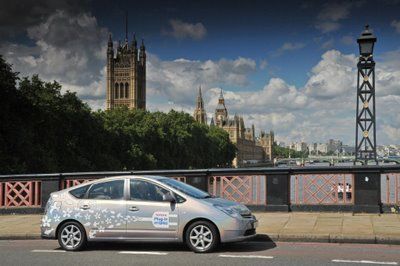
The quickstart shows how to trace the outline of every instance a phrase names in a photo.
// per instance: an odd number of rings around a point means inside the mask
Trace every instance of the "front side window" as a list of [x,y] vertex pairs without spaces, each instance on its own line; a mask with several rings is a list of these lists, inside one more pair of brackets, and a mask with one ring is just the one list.
[[164,179],[160,179],[159,181],[185,194],[198,199],[207,198],[213,197],[208,193],[203,191],[187,184],[170,178],[166,178]]
[[136,180],[132,179],[131,181],[130,179],[130,199],[132,200],[147,201],[163,201],[163,196],[170,192],[169,191],[165,189],[150,182],[145,181],[141,180]]
[[88,198],[91,199],[115,200],[123,199],[124,184],[124,180],[116,180],[114,181],[104,182],[95,184],[91,187],[88,194]]
[[85,195],[87,191],[90,186],[91,185],[87,185],[85,186],[84,186],[71,190],[69,193],[75,197],[79,199],[82,199]]

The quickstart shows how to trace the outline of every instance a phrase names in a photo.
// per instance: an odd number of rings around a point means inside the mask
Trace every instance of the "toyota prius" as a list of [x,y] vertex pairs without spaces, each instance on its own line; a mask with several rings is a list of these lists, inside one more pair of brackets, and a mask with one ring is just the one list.
[[248,239],[256,235],[257,220],[247,207],[241,204],[212,196],[206,192],[174,179],[160,176],[123,176],[100,179],[52,193],[47,203],[41,225],[41,237],[49,239],[58,239],[59,244],[64,250],[75,251],[83,249],[89,241],[104,241],[115,240],[119,241],[158,242],[184,242],[194,252],[203,253],[212,251],[219,243],[239,241]]

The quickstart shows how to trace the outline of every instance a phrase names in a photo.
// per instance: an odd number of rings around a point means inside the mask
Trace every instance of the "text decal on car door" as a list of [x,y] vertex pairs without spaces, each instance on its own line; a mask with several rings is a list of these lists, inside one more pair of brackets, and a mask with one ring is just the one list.
[[159,228],[169,228],[169,213],[167,212],[154,212],[152,218],[152,222],[154,227]]

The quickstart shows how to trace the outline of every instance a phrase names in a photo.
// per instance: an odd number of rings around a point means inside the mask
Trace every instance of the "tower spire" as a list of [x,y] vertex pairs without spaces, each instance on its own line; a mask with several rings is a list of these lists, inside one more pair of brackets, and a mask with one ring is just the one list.
[[125,40],[127,43],[128,39],[128,13],[126,10],[125,17],[125,34],[126,32],[125,36]]
[[111,33],[109,33],[108,43],[107,54],[113,54],[113,45]]
[[204,107],[204,103],[202,97],[201,86],[199,86],[197,98],[196,103],[196,107],[193,115],[195,120],[200,123],[205,124],[207,123],[206,113]]
[[217,106],[215,112],[215,122],[217,126],[222,126],[224,122],[228,119],[228,113],[226,108],[225,103],[223,96],[223,92],[222,88],[221,88]]

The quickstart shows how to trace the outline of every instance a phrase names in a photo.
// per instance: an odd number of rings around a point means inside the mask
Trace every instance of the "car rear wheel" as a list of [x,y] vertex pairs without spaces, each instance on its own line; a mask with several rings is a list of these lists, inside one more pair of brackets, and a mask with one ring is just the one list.
[[82,250],[86,245],[87,241],[86,234],[84,229],[79,223],[71,221],[64,224],[63,224],[58,233],[58,242],[62,249],[69,251],[75,251]]
[[215,249],[219,242],[219,237],[217,229],[212,223],[205,221],[197,221],[190,225],[187,230],[185,235],[186,243],[191,250],[197,253],[205,253],[210,252]]

